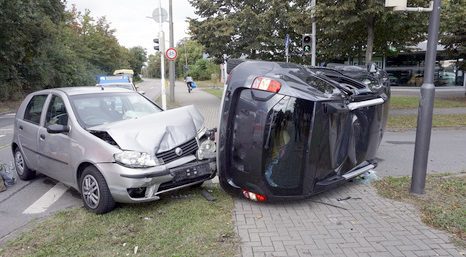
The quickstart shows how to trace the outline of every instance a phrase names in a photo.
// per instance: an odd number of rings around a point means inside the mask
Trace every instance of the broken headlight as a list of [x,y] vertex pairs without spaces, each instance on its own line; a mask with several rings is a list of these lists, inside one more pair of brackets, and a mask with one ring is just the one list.
[[142,152],[130,151],[124,151],[113,155],[116,162],[124,166],[132,168],[144,168],[157,166],[163,164],[160,160],[153,156],[147,153]]
[[216,146],[215,142],[209,139],[207,139],[205,140],[200,142],[199,148],[197,151],[197,158],[200,160],[204,159],[208,159],[215,158],[216,156]]

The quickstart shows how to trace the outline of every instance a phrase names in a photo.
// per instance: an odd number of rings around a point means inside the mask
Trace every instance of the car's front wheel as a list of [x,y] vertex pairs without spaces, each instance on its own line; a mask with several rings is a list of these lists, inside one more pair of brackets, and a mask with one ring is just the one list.
[[92,212],[99,214],[107,213],[114,209],[115,203],[109,189],[104,177],[94,166],[87,166],[81,175],[80,182],[80,189],[85,208]]
[[16,171],[21,180],[30,180],[34,178],[35,176],[35,171],[30,169],[27,165],[23,154],[19,148],[17,146],[14,152],[15,165]]

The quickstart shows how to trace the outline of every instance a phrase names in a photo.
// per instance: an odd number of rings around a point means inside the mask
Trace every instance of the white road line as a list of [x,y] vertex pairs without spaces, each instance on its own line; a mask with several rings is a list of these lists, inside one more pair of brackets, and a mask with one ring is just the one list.
[[44,195],[31,205],[25,210],[24,209],[23,214],[36,214],[41,213],[45,211],[64,194],[69,188],[63,184],[61,183],[57,183],[56,185],[47,192]]
[[4,137],[6,135],[0,135],[0,138]]

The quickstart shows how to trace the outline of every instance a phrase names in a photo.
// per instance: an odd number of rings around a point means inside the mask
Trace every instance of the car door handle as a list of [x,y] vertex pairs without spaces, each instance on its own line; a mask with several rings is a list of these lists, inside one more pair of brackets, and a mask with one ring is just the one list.
[[45,140],[45,138],[46,138],[44,134],[40,134],[40,138],[41,140]]

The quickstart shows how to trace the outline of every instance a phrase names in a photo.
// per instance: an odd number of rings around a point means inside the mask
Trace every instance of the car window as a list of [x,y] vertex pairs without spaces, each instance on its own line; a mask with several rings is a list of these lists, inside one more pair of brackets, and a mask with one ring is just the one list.
[[119,121],[129,119],[136,119],[143,116],[159,112],[161,111],[156,105],[137,93],[133,92],[129,92],[127,93],[104,93],[79,95],[71,96],[70,99],[76,114],[81,125],[85,128]]
[[56,124],[66,126],[68,125],[68,113],[67,113],[65,105],[61,97],[54,95],[53,95],[47,110],[46,117],[45,126],[53,125]]
[[48,95],[37,95],[32,97],[27,106],[25,112],[24,116],[24,120],[27,121],[37,124],[41,123],[40,122],[41,113],[46,99]]

